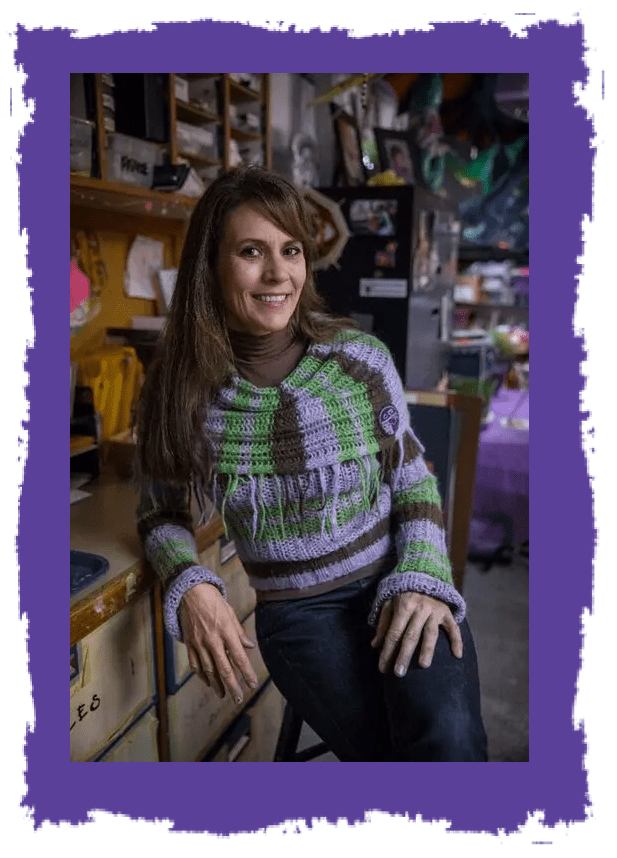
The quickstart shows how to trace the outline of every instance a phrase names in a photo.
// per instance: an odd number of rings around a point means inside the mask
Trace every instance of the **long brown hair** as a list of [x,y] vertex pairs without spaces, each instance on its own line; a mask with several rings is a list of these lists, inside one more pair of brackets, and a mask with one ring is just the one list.
[[255,166],[227,170],[211,184],[195,206],[189,222],[166,326],[158,351],[147,372],[137,409],[135,422],[137,445],[134,475],[141,490],[152,494],[156,486],[195,487],[199,498],[211,475],[212,460],[203,427],[205,411],[233,367],[233,355],[228,335],[222,298],[216,274],[217,254],[229,214],[239,206],[248,203],[303,245],[307,275],[300,299],[290,322],[293,333],[309,342],[325,342],[340,330],[353,326],[353,322],[330,315],[316,289],[313,274],[314,246],[312,221],[295,186],[282,177]]

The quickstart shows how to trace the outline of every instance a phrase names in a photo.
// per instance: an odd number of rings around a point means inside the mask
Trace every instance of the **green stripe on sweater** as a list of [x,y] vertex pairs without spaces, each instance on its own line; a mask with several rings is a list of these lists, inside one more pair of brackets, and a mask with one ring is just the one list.
[[431,475],[424,478],[408,489],[400,490],[395,492],[395,499],[397,505],[417,503],[432,503],[440,505],[441,501],[435,477]]
[[414,572],[427,574],[447,583],[452,584],[451,570],[448,562],[440,563],[436,563],[432,561],[425,556],[414,556],[405,558],[397,564],[394,574],[410,572]]

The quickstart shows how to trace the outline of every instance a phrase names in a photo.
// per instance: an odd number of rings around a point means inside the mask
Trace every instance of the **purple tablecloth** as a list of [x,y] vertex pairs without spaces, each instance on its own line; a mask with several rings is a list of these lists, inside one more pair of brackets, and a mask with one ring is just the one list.
[[478,453],[473,513],[470,530],[469,554],[489,554],[504,546],[516,546],[529,539],[529,391],[501,389],[492,399],[486,424],[481,431]]

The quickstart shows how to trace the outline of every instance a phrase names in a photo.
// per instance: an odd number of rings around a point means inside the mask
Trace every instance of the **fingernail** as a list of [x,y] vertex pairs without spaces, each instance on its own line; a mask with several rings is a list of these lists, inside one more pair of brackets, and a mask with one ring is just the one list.
[[248,684],[250,688],[256,688],[258,684],[258,682],[256,679],[253,679],[249,680]]
[[239,705],[243,702],[243,697],[240,695],[239,695],[235,697],[235,702],[238,706]]
[[405,674],[405,670],[402,666],[398,666],[395,668],[395,672],[397,676],[401,677]]

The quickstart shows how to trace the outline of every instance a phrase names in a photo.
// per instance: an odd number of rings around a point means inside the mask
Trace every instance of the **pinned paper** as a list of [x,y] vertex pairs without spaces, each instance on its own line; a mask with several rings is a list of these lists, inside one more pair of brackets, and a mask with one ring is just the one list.
[[90,296],[90,284],[87,277],[79,268],[76,261],[72,259],[70,265],[70,311],[71,313]]
[[155,287],[157,272],[163,267],[164,247],[163,242],[137,235],[131,246],[127,258],[124,287],[127,296],[156,300],[158,296]]

